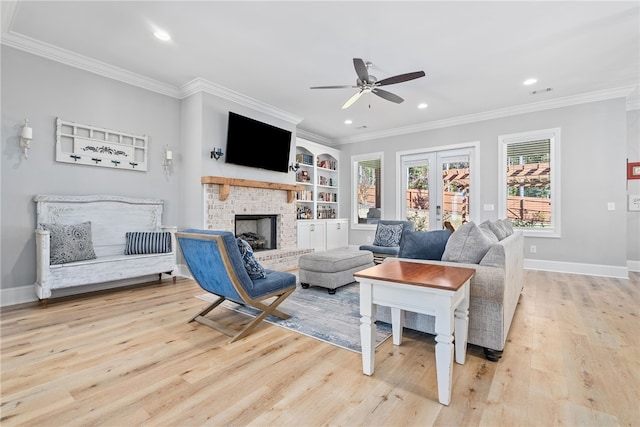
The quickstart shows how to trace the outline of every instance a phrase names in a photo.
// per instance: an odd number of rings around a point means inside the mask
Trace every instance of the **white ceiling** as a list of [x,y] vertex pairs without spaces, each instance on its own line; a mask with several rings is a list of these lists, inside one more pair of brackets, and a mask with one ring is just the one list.
[[[637,102],[640,79],[640,3],[636,1],[505,2],[367,1],[342,2],[273,1],[140,1],[3,2],[2,44],[42,54],[88,69],[110,69],[162,91],[179,94],[184,85],[198,78],[302,118],[298,128],[330,144],[364,139],[399,129],[417,128],[461,117],[499,111],[517,111],[527,105],[554,105],[568,98],[596,93],[630,93],[629,102]],[[340,109],[356,89],[310,90],[309,86],[354,84],[356,76],[352,61],[355,56],[374,63],[370,73],[380,79],[401,73],[424,70],[426,78],[384,87],[406,100],[397,105],[373,95],[365,95],[348,110]],[[172,41],[166,44],[152,37],[156,27],[171,33]],[[537,77],[538,83],[528,88],[521,83],[529,77]],[[424,111],[416,107],[421,101],[430,104]],[[549,88],[553,90],[532,95],[528,92]],[[344,119],[353,119],[353,125],[344,125]]]

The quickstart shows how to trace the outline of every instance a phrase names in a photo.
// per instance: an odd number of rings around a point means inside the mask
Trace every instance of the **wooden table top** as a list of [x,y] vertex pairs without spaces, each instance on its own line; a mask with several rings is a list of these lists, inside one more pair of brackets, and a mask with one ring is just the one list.
[[475,274],[475,270],[471,268],[456,267],[441,265],[402,261],[388,261],[355,273],[355,277],[367,278],[376,280],[380,280],[418,286],[454,291],[458,290],[463,284]]

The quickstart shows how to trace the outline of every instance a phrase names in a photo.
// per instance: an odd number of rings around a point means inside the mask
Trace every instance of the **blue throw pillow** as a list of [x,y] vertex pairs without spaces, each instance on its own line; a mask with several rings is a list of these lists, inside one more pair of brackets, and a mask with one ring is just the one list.
[[395,247],[399,246],[402,234],[403,228],[403,224],[384,224],[378,223],[374,240],[373,245],[376,246],[391,247]]
[[255,258],[253,252],[253,250],[248,242],[242,239],[236,239],[236,240],[243,262],[245,268],[248,274],[251,279],[257,279],[266,278],[265,270]]
[[441,259],[451,232],[447,229],[432,231],[413,231],[405,230],[402,235],[398,257],[401,258],[418,259],[433,260],[441,260]]

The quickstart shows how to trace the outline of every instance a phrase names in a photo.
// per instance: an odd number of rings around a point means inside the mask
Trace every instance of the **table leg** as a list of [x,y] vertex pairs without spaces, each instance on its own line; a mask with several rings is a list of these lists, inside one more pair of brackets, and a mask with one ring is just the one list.
[[367,375],[371,375],[374,373],[375,351],[375,346],[376,326],[375,322],[376,316],[376,307],[372,302],[372,289],[373,285],[362,280],[359,285],[360,289],[360,305],[361,323],[360,327],[363,371]]
[[469,303],[470,299],[469,280],[464,286],[465,289],[464,294],[465,294],[464,299],[456,309],[455,312],[455,359],[458,364],[464,364],[466,359],[469,317]]
[[440,307],[435,319],[436,345],[435,351],[439,402],[444,405],[449,405],[451,398],[451,389],[452,379],[454,346],[453,341],[453,335],[454,319],[452,307]]
[[404,324],[404,318],[405,314],[404,310],[397,308],[391,308],[392,328],[392,337],[394,345],[401,345],[402,339],[402,335]]

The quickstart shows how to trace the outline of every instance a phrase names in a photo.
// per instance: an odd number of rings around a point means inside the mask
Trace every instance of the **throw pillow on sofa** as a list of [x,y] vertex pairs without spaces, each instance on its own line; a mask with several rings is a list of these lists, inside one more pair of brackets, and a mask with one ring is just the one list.
[[266,278],[265,270],[255,257],[254,258],[253,250],[248,242],[242,239],[238,238],[236,242],[242,258],[244,266],[250,278],[255,280],[256,279]]
[[486,220],[479,225],[479,227],[492,242],[493,243],[497,243],[499,240],[495,233],[492,230],[490,225],[491,221],[490,220]]
[[50,265],[62,264],[70,262],[88,260],[96,258],[93,246],[91,230],[91,222],[83,222],[83,223],[68,225],[63,224],[45,223],[40,224],[41,228],[50,232]]
[[462,263],[478,264],[489,250],[492,244],[491,240],[484,233],[474,222],[467,222],[458,228],[450,237],[446,245],[442,258],[443,261],[448,261]]
[[379,223],[377,227],[373,245],[376,246],[390,247],[399,246],[402,234],[403,228],[403,224],[383,224]]
[[491,230],[497,237],[499,241],[500,241],[507,237],[507,232],[503,225],[498,222],[498,220],[494,221],[490,221],[489,220],[488,225]]
[[443,254],[448,240],[451,235],[450,229],[427,231],[413,231],[405,230],[402,235],[398,257],[401,258],[432,260],[441,260]]

